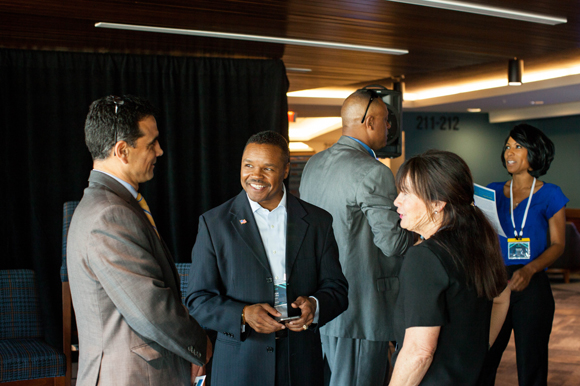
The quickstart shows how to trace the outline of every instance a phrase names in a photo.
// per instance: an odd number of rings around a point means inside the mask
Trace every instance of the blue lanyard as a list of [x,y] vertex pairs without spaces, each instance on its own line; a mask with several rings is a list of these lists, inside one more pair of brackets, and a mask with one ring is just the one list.
[[[533,194],[536,182],[536,178],[534,176],[534,180],[531,189],[528,202],[526,208],[523,219],[521,229],[519,233],[519,238],[523,237],[523,230],[526,222],[527,216],[532,199]],[[511,218],[515,237],[518,238],[518,233],[516,229],[513,211],[514,210],[513,203],[513,179],[510,184],[510,200]]]

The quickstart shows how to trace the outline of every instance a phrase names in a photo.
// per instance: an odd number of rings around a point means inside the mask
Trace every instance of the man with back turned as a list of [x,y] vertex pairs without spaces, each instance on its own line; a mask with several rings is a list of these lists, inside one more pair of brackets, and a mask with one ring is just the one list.
[[341,137],[335,145],[313,156],[304,168],[300,188],[301,198],[330,212],[333,217],[333,226],[338,245],[341,265],[349,284],[349,309],[321,329],[323,350],[331,370],[330,386],[372,386],[383,385],[388,375],[388,361],[389,341],[394,340],[392,315],[398,292],[398,274],[402,260],[401,255],[412,242],[409,232],[399,228],[399,217],[393,202],[397,195],[393,175],[389,168],[377,160],[374,151],[386,146],[389,125],[387,105],[370,90],[358,90],[346,99],[341,110],[343,126]]

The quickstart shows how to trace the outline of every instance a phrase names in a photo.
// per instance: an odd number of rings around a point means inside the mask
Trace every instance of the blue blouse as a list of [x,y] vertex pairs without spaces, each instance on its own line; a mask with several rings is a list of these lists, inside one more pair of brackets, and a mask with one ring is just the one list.
[[[499,236],[503,259],[506,265],[526,264],[535,259],[547,249],[548,245],[547,237],[549,226],[549,219],[553,217],[558,211],[564,207],[569,200],[557,185],[544,182],[544,185],[533,195],[526,222],[523,232],[523,238],[530,238],[531,259],[508,259],[507,238]],[[496,202],[499,220],[504,231],[508,238],[514,238],[514,228],[511,220],[510,209],[510,198],[505,196],[503,192],[505,182],[496,182],[488,185],[488,188],[493,189],[496,193]],[[517,231],[519,233],[527,204],[529,198],[525,198],[514,210],[514,219]]]

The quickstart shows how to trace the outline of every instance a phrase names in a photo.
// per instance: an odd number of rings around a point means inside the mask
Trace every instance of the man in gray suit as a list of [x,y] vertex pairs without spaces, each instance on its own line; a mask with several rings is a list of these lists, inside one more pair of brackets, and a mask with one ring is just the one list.
[[89,178],[89,185],[73,216],[68,236],[67,261],[72,299],[75,310],[79,336],[79,365],[77,385],[152,385],[191,385],[191,362],[202,367],[210,355],[211,346],[204,331],[181,303],[179,277],[167,247],[159,235],[146,203],[138,191],[139,185],[153,178],[156,159],[164,154],[158,142],[158,132],[153,108],[147,101],[131,96],[117,97],[109,96],[93,102],[85,123],[85,140],[93,159],[93,169]]
[[369,90],[358,90],[346,99],[341,110],[343,129],[341,138],[332,147],[313,156],[308,162],[303,172],[300,187],[301,198],[330,212],[333,217],[333,227],[338,245],[341,266],[349,284],[349,309],[321,329],[322,346],[332,372],[330,386],[383,385],[388,375],[388,361],[389,341],[394,339],[392,315],[398,292],[398,274],[402,261],[401,256],[412,241],[409,233],[399,227],[399,217],[393,202],[397,195],[393,175],[390,169],[376,159],[374,151],[385,146],[389,127],[387,106]]

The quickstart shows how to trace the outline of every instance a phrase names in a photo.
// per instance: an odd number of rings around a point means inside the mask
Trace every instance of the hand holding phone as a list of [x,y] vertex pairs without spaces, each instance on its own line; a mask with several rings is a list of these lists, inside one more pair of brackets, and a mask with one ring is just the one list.
[[244,311],[245,321],[252,329],[259,333],[269,334],[286,328],[286,326],[276,321],[273,317],[279,317],[282,315],[273,307],[265,302],[244,307]]
[[317,306],[315,299],[304,296],[299,296],[291,305],[292,308],[298,308],[301,310],[301,314],[300,318],[290,321],[286,322],[286,325],[289,330],[296,332],[301,332],[307,330],[313,321]]

